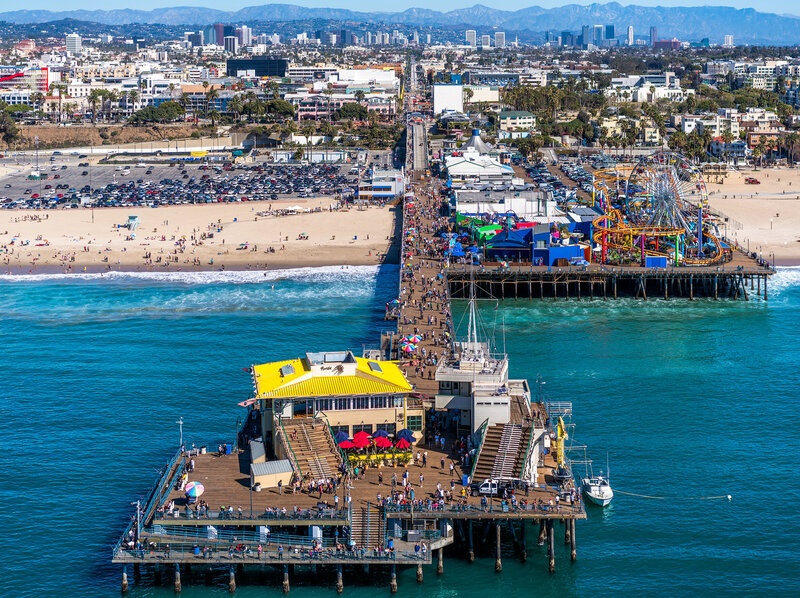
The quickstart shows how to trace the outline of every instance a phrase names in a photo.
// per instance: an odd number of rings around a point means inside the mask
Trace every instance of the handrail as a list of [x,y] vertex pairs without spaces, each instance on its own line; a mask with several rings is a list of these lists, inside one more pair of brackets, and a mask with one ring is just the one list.
[[528,430],[530,431],[529,436],[529,440],[528,445],[526,449],[525,455],[520,474],[524,477],[528,463],[528,458],[533,441],[535,427],[532,422]]
[[480,456],[485,440],[489,420],[487,417],[481,426],[481,441],[475,456],[469,476],[470,482],[473,482],[472,477]]
[[207,510],[201,513],[187,507],[183,509],[177,509],[170,513],[156,513],[154,520],[166,525],[171,520],[195,520],[200,524],[205,521],[269,520],[347,520],[347,513],[345,509],[326,508],[317,510],[309,509],[283,512],[279,510],[269,511],[241,511],[241,515],[238,511],[230,511],[222,509],[218,511]]
[[289,449],[294,459],[295,465],[297,469],[298,479],[302,479],[302,473],[299,461],[292,447],[287,433],[281,417],[278,416],[277,419],[280,425],[282,431],[282,435],[283,441]]
[[513,505],[507,500],[495,500],[485,507],[473,505],[460,505],[426,506],[402,504],[386,504],[384,508],[386,512],[395,513],[406,513],[436,515],[471,513],[481,514],[507,512],[529,512],[575,514],[583,513],[582,502],[578,493],[578,501],[572,505],[562,502],[557,509],[555,505],[544,504],[540,506],[533,502],[523,505],[519,504]]
[[331,440],[336,447],[340,457],[343,465],[346,469],[348,473],[351,473],[351,470],[348,459],[346,458],[344,453],[342,449],[336,441],[333,433],[332,428],[327,417],[323,417],[327,426],[330,437]]
[[162,493],[164,489],[172,487],[176,478],[182,468],[175,466],[179,464],[184,465],[185,458],[180,449],[168,464],[159,486],[157,492],[154,496],[155,500],[151,500],[146,506],[146,510],[141,519],[143,524],[148,521],[156,508],[162,504]]

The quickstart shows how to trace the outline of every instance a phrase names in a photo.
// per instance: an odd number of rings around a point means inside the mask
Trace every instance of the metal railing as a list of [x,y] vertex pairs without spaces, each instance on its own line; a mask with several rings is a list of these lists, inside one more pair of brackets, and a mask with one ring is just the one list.
[[143,524],[148,521],[157,507],[161,506],[163,500],[169,493],[169,489],[174,486],[176,478],[180,473],[185,461],[185,457],[179,449],[168,464],[145,505],[145,509],[141,520]]
[[277,521],[292,520],[347,520],[348,513],[346,509],[308,509],[288,510],[282,509],[255,511],[221,509],[217,511],[206,510],[200,511],[187,507],[176,509],[171,512],[156,512],[154,520],[166,525],[172,520],[196,520],[200,525],[204,522],[221,521],[230,522],[252,520],[273,520]]
[[[583,512],[582,503],[579,497],[574,504],[563,502],[557,505],[544,504],[540,505],[532,502],[524,505],[519,502],[515,505],[506,500],[492,499],[485,507],[477,505],[447,505],[441,506],[435,505],[429,506],[388,504],[383,507],[387,513],[404,513],[424,515],[434,515],[483,514],[512,513],[573,514],[579,514]],[[557,487],[547,487],[555,490]]]
[[469,476],[470,481],[471,481],[481,453],[485,441],[488,425],[489,419],[487,418],[481,426],[481,441],[475,456]]
[[287,433],[281,417],[276,417],[277,421],[279,422],[282,433],[282,440],[285,445],[289,450],[293,458],[295,466],[297,470],[298,479],[302,479],[302,472],[300,466],[299,461],[292,447]]

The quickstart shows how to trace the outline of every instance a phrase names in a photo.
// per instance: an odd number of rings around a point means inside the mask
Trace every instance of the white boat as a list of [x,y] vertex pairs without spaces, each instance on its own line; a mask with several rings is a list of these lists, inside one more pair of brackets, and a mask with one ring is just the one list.
[[602,507],[607,506],[612,500],[614,495],[607,477],[601,475],[597,476],[582,478],[582,489],[585,495],[594,503]]

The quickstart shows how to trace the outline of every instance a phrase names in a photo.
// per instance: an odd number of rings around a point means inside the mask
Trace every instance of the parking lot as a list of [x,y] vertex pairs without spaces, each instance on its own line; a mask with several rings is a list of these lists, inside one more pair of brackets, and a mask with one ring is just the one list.
[[0,204],[7,209],[35,209],[80,206],[148,206],[245,201],[275,201],[286,199],[329,196],[333,198],[350,197],[356,192],[358,180],[370,168],[389,168],[392,156],[387,152],[370,152],[367,165],[343,164],[275,164],[261,160],[245,164],[182,162],[173,163],[93,164],[84,156],[39,156],[39,172],[44,176],[40,181],[27,178],[35,168],[35,163],[17,167],[17,171],[0,179]]

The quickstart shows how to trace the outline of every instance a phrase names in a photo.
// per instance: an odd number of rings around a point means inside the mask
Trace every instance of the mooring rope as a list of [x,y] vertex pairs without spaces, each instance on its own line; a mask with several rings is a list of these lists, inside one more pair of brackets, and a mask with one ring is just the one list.
[[665,500],[703,500],[726,499],[730,501],[732,500],[732,495],[711,496],[689,497],[685,497],[677,496],[673,497],[659,496],[655,496],[626,492],[614,489],[614,493],[624,494],[626,495],[650,499]]

